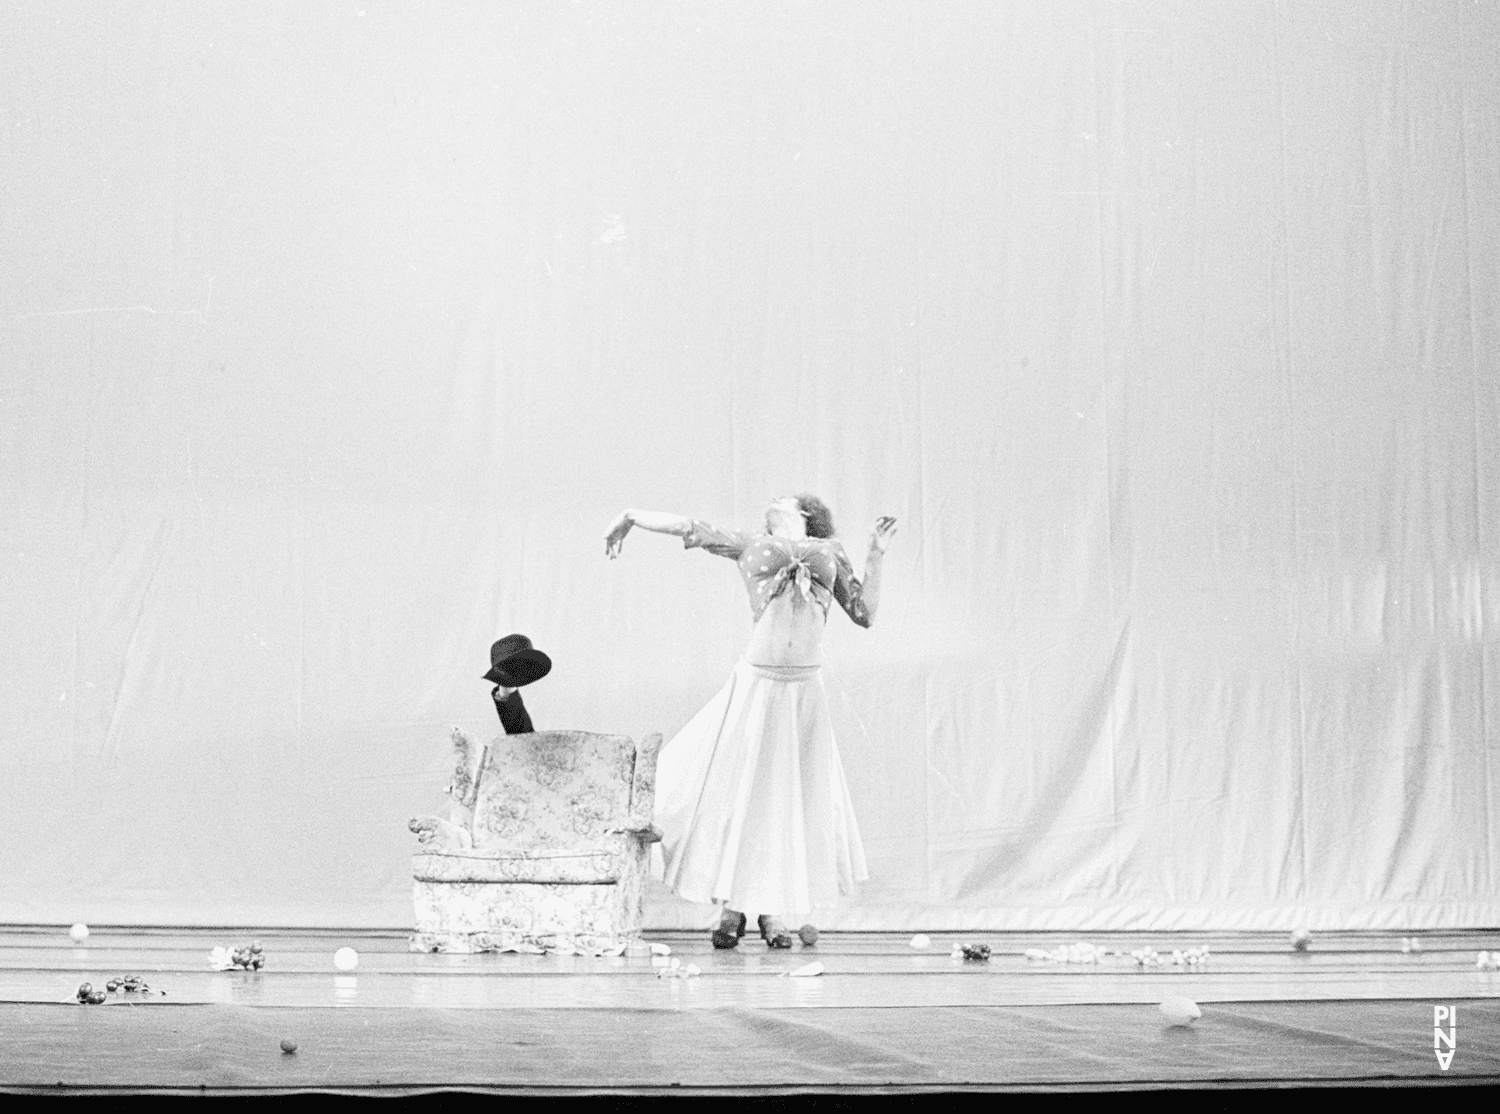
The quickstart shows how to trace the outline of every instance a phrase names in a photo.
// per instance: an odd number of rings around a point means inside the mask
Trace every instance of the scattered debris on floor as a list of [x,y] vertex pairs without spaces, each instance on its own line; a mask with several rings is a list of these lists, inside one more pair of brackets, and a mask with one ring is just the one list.
[[1050,951],[1034,948],[1026,950],[1025,954],[1028,959],[1064,963],[1097,964],[1110,954],[1108,950],[1087,942],[1080,941],[1069,945],[1060,945]]
[[787,975],[791,977],[812,977],[822,975],[825,970],[824,965],[820,962],[814,962],[803,966],[788,972]]
[[143,978],[136,975],[114,977],[106,982],[106,990],[112,993],[116,992],[135,993],[146,993],[151,990]]
[[89,982],[82,983],[78,988],[76,994],[77,1001],[84,1004],[102,1004],[108,1000],[110,995],[123,994],[148,994],[153,992],[142,977],[134,974],[114,977],[108,980],[103,990],[96,988]]
[[1306,927],[1297,929],[1292,932],[1290,940],[1292,946],[1295,950],[1304,952],[1308,951],[1312,937],[1310,932]]
[[107,994],[103,991],[97,990],[88,982],[84,982],[78,988],[76,994],[77,1000],[84,1004],[101,1004],[107,1000]]
[[1401,950],[1403,954],[1420,953],[1422,950],[1422,944],[1420,938],[1416,937],[1403,937],[1401,940]]
[[222,946],[215,946],[209,956],[209,965],[216,970],[240,969],[245,970],[258,970],[266,964],[263,949],[260,942],[256,941],[248,946],[230,948]]
[[1476,965],[1479,970],[1500,970],[1500,950],[1491,952],[1482,950],[1478,954]]
[[657,972],[657,978],[691,978],[701,976],[702,970],[695,964],[691,963],[684,965],[675,957],[662,964]]
[[974,962],[988,962],[992,953],[990,946],[982,943],[971,945],[961,945],[961,953],[964,960]]

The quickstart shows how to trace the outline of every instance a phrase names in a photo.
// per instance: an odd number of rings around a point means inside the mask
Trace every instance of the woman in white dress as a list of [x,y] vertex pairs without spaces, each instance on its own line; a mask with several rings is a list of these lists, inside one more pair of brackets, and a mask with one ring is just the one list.
[[734,947],[745,932],[746,910],[758,911],[760,933],[769,947],[791,947],[785,920],[831,904],[869,877],[821,680],[822,642],[829,606],[836,601],[857,625],[870,627],[878,605],[882,553],[895,531],[895,519],[882,515],[872,532],[863,581],[855,577],[851,561],[835,537],[829,508],[813,496],[805,495],[773,499],[767,510],[764,534],[726,530],[676,515],[627,509],[608,527],[606,555],[616,558],[631,527],[682,537],[685,549],[697,547],[738,562],[756,622],[748,648],[722,690],[662,749],[657,772],[656,823],[663,832],[664,880],[684,900],[722,905],[714,946]]

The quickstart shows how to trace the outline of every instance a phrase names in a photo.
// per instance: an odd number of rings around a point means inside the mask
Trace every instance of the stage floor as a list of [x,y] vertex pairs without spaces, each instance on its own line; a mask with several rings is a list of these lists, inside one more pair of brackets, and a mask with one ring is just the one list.
[[[714,951],[703,933],[650,934],[702,976],[664,979],[652,957],[412,954],[401,933],[102,929],[77,946],[59,928],[0,929],[0,1089],[287,1091],[456,1088],[555,1093],[560,1089],[644,1093],[659,1089],[763,1091],[944,1089],[1500,1080],[1500,972],[1477,970],[1476,952],[1500,948],[1500,933],[1422,933],[1420,952],[1402,954],[1399,934],[1326,933],[1300,954],[1279,934],[1090,934],[1081,938],[1113,950],[1210,948],[1207,967],[1139,970],[1128,954],[1085,966],[1027,959],[1023,952],[1079,940],[1072,934],[933,934],[930,949],[914,950],[906,934],[825,934],[817,946],[772,953],[754,936],[732,951]],[[120,996],[99,1007],[73,1003],[78,984],[140,974],[158,994]],[[251,942],[262,942],[268,962],[260,973],[209,970],[210,948]],[[1457,1006],[1458,1047],[1449,1070],[1440,1069],[1432,1050],[1435,1005]],[[1204,1014],[1191,1028],[1169,1028],[1155,1006],[1172,995],[1193,998]],[[995,952],[986,964],[951,959],[951,942],[987,942]],[[356,971],[336,971],[332,953],[347,944],[360,952]],[[784,977],[815,959],[826,968],[821,977]],[[286,1035],[298,1040],[297,1053],[280,1053]]]

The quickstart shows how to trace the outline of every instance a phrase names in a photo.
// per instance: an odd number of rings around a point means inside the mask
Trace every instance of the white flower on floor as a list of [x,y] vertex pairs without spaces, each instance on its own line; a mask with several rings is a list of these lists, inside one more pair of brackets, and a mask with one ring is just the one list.
[[[1192,968],[1199,967],[1207,964],[1211,951],[1206,947],[1193,947],[1186,949],[1174,949],[1170,956],[1171,965]],[[1145,946],[1128,953],[1138,968],[1162,967],[1166,961],[1153,947]]]
[[1158,1008],[1170,1026],[1187,1026],[1202,1016],[1199,1006],[1193,1001],[1184,997],[1172,997],[1161,1002]]
[[1085,941],[1080,941],[1067,945],[1060,945],[1050,951],[1037,948],[1026,949],[1025,954],[1028,959],[1064,963],[1087,964],[1096,964],[1109,955],[1108,950]]
[[680,959],[674,958],[668,960],[661,958],[659,962],[660,968],[657,972],[657,978],[686,978],[697,977],[701,975],[701,969],[695,964],[682,965]]
[[232,953],[230,948],[221,946],[215,946],[210,953],[208,959],[209,964],[212,969],[221,971],[230,969],[233,964],[231,957]]
[[1478,969],[1485,970],[1500,970],[1500,951],[1479,951],[1476,965]]

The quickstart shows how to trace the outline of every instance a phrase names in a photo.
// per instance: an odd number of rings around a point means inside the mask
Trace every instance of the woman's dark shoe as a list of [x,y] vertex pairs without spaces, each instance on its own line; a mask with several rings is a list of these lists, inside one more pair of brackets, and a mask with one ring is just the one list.
[[758,925],[760,933],[767,946],[774,949],[788,949],[792,947],[793,941],[792,937],[778,918],[763,915],[758,917]]
[[735,912],[726,908],[721,916],[720,924],[713,930],[711,938],[715,949],[731,949],[736,947],[740,939],[745,933],[747,919],[744,913]]

